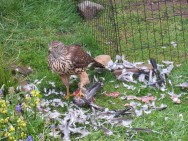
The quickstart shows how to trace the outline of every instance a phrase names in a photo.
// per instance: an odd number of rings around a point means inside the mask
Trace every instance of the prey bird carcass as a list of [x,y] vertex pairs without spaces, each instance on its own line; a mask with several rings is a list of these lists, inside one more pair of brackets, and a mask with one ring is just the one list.
[[86,106],[90,106],[93,101],[94,96],[99,89],[102,88],[103,84],[102,82],[97,82],[95,83],[89,88],[83,91],[84,95],[83,97],[80,97],[77,95],[77,91],[75,92],[74,97],[73,99],[74,103],[80,107]]

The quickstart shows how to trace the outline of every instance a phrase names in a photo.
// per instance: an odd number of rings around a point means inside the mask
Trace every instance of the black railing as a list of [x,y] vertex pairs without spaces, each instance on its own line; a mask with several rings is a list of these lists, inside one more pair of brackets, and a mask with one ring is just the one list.
[[86,22],[90,24],[88,24],[92,29],[93,34],[96,40],[105,53],[114,56],[117,54],[123,54],[131,61],[144,61],[150,58],[154,58],[159,61],[164,60],[169,60],[177,62],[181,62],[188,59],[188,0],[93,0],[93,2],[99,3],[105,7],[102,13],[99,13],[96,17]]

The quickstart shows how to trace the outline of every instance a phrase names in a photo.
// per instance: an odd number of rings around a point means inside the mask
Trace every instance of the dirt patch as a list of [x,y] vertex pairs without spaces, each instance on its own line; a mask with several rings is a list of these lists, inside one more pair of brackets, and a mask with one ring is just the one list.
[[186,0],[146,0],[148,1],[144,3],[145,6],[147,10],[149,10],[153,12],[156,11],[163,11],[163,9],[168,11],[170,8],[172,12],[169,14],[176,16],[182,16],[184,18],[188,18],[188,1]]

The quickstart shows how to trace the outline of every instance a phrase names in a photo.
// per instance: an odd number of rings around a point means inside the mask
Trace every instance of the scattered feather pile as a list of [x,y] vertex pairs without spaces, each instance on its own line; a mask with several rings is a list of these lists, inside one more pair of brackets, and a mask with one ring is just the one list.
[[[50,124],[51,132],[48,134],[54,138],[64,139],[62,140],[68,141],[72,140],[70,135],[74,134],[77,136],[75,139],[83,138],[92,132],[92,130],[102,130],[105,134],[109,136],[115,134],[109,129],[108,129],[110,124],[110,127],[117,126],[121,126],[130,127],[132,122],[132,118],[129,111],[131,108],[129,107],[122,110],[109,110],[108,108],[104,108],[94,104],[94,103],[88,100],[90,100],[93,97],[97,90],[101,88],[103,84],[101,82],[97,82],[88,89],[87,89],[85,93],[87,94],[85,98],[87,100],[86,105],[88,101],[89,101],[89,105],[92,109],[88,109],[84,110],[84,109],[79,107],[80,105],[76,103],[69,103],[68,105],[67,101],[63,101],[62,99],[56,98],[48,100],[48,97],[53,94],[53,95],[57,96],[62,97],[63,92],[59,92],[54,89],[44,89],[45,95],[44,93],[44,98],[40,100],[39,104],[37,106],[37,110],[41,116],[41,117],[45,118],[46,122],[49,126]],[[26,88],[27,92],[31,92],[33,90],[38,90],[37,86],[41,83],[43,79],[41,80],[37,80],[33,83],[22,86]],[[59,108],[63,108],[67,109],[67,112],[63,113],[58,111]],[[48,83],[55,86],[55,82],[50,82]],[[21,90],[20,86],[17,88]],[[34,111],[29,111],[32,112]]]
[[[178,104],[182,101],[178,98],[180,98],[181,94],[178,95],[174,93],[174,89],[171,81],[168,77],[174,67],[174,63],[170,61],[162,61],[162,64],[157,64],[156,60],[151,58],[148,62],[148,65],[143,62],[136,62],[132,63],[124,59],[125,58],[122,54],[122,56],[117,55],[115,61],[110,60],[106,68],[109,70],[111,70],[113,74],[117,77],[117,79],[123,82],[123,86],[127,89],[134,90],[137,88],[133,85],[139,82],[140,82],[144,85],[139,86],[142,88],[145,88],[149,86],[152,87],[156,88],[160,90],[169,94],[173,102]],[[183,88],[183,89],[188,87],[188,83],[184,81],[184,83],[175,86],[177,86]],[[172,90],[169,92],[166,87],[166,84],[170,84]]]
[[[165,90],[167,76],[169,75],[173,68],[174,67],[173,62],[167,61],[163,61],[163,64],[157,64],[155,60],[151,58],[148,62],[150,63],[146,64],[143,62],[136,62],[132,63],[124,59],[125,58],[124,55],[122,56],[117,55],[116,58],[117,59],[113,62],[112,60],[108,62],[108,64],[106,68],[112,71],[115,76],[116,76],[118,80],[120,80],[124,82],[128,82],[135,83],[141,82],[144,84],[143,87],[152,86],[158,88],[163,91]],[[134,86],[123,83],[124,87],[125,87],[128,89],[134,90],[135,88]]]
[[[114,98],[119,98],[125,101],[125,109],[123,106],[122,110],[110,110],[105,107],[101,107],[93,103],[93,97],[95,93],[104,85],[98,80],[103,78],[98,78],[94,77],[96,83],[89,88],[84,91],[86,97],[80,98],[75,96],[73,99],[73,103],[68,103],[61,99],[65,94],[61,91],[57,91],[56,86],[54,82],[49,82],[53,89],[48,89],[44,88],[44,99],[41,99],[39,104],[38,104],[37,108],[42,117],[44,117],[49,124],[51,129],[50,136],[68,141],[72,140],[71,139],[71,135],[74,134],[77,136],[76,139],[82,138],[92,133],[93,129],[94,131],[101,130],[108,136],[117,134],[111,130],[115,126],[120,126],[127,127],[127,133],[132,131],[136,132],[138,131],[160,133],[151,129],[137,128],[132,128],[133,116],[141,117],[144,114],[150,114],[151,112],[156,110],[159,111],[163,110],[167,108],[167,104],[162,104],[158,105],[156,102],[163,99],[167,96],[171,96],[170,97],[174,103],[181,103],[180,98],[182,94],[175,94],[173,85],[171,81],[167,78],[174,66],[173,62],[163,61],[163,64],[157,64],[154,59],[150,59],[148,64],[144,64],[143,62],[138,62],[132,63],[124,59],[124,56],[117,55],[115,61],[109,60],[108,56],[106,57],[109,61],[107,64],[106,69],[111,70],[118,80],[122,81],[123,86],[127,89],[134,90],[138,88],[133,85],[141,81],[142,85],[141,88],[145,88],[151,86],[160,90],[164,92],[164,94],[161,94],[159,98],[151,94],[148,94],[144,96],[126,95],[121,96],[119,91],[109,93],[105,92],[104,95]],[[19,90],[24,90],[26,93],[34,89],[38,89],[37,87],[42,81],[45,77],[43,79],[37,80],[33,83],[18,87]],[[180,84],[176,86],[183,88],[188,88],[188,83],[187,82]],[[55,98],[48,100],[50,95],[53,95],[61,98]],[[63,109],[67,109],[65,113],[60,112],[56,109]],[[166,87],[167,82],[171,87],[171,92]],[[84,109],[80,107],[85,106],[91,107],[89,109]],[[119,88],[119,85],[115,83],[115,88]],[[104,71],[98,68],[98,72]],[[77,78],[72,76],[73,80]],[[109,82],[114,84],[114,81]]]
[[[77,134],[81,135],[75,139],[83,138],[92,132],[87,129],[103,130],[107,135],[111,135],[114,133],[105,127],[105,125],[118,126],[123,126],[128,127],[130,126],[132,122],[132,118],[123,117],[121,116],[129,113],[125,113],[131,109],[127,108],[123,110],[110,111],[109,109],[103,108],[98,106],[94,104],[91,104],[92,110],[92,111],[88,110],[84,110],[76,105],[72,103],[68,105],[64,104],[62,104],[68,108],[67,112],[62,114],[61,113],[56,111],[53,111],[43,112],[47,110],[43,110],[42,114],[46,119],[53,120],[57,123],[58,123],[57,126],[53,127],[55,129],[49,134],[55,138],[58,138],[62,136],[65,141],[70,141],[71,139],[71,134]],[[46,108],[49,103],[49,101],[45,101],[46,105]],[[51,105],[54,105],[52,101]],[[42,106],[43,104],[44,106],[44,100],[43,102]]]
[[188,88],[188,82],[184,82],[178,85],[175,85],[182,88],[183,89]]

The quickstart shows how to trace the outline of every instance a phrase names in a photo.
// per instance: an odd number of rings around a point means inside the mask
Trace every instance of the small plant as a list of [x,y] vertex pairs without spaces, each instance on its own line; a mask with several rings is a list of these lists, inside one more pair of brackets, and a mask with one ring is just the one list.
[[[22,140],[33,141],[34,137],[32,137],[39,134],[41,129],[40,126],[44,124],[45,120],[40,116],[39,112],[37,112],[37,106],[40,101],[40,99],[41,95],[40,95],[39,91],[35,90],[31,91],[29,94],[23,93],[25,92],[15,93],[14,87],[9,87],[9,92],[10,93],[6,94],[6,97],[1,95],[3,95],[3,92],[0,88],[0,96],[1,94],[0,103],[0,139],[14,140],[18,140],[20,139]],[[34,135],[31,134],[36,134]]]
[[16,82],[14,81],[14,77],[12,75],[11,71],[7,68],[3,66],[1,66],[0,69],[0,86],[3,86],[4,91],[7,92],[8,92],[8,88],[12,86],[16,86]]
[[16,87],[17,85],[17,83],[14,76],[13,77],[12,70],[10,68],[11,61],[9,59],[8,61],[6,57],[5,59],[5,52],[3,48],[3,47],[0,46],[0,65],[1,63],[0,68],[0,86],[2,86],[3,91],[4,89],[4,94],[8,93],[8,88],[14,86],[12,87]]

